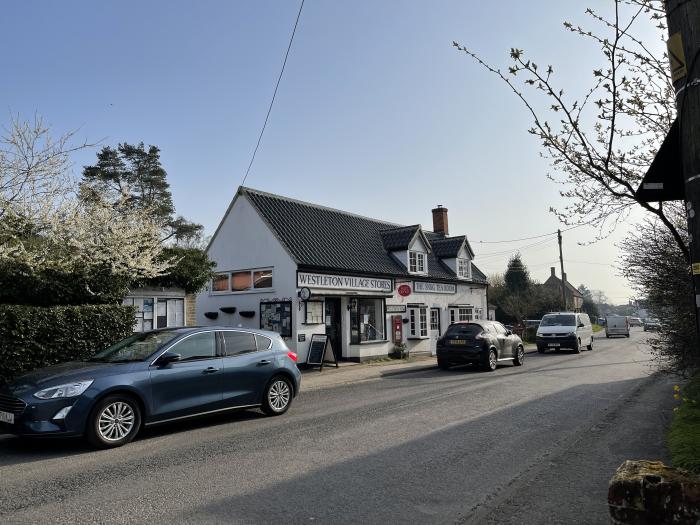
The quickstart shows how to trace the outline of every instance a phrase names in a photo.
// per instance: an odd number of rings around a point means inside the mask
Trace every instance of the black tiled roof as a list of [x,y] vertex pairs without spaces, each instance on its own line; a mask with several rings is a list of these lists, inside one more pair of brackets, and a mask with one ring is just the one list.
[[[241,187],[238,192],[246,196],[298,265],[319,270],[339,271],[415,278],[389,253],[390,249],[405,249],[419,226],[403,226],[369,218],[248,188]],[[455,281],[459,281],[451,270],[446,266],[432,252],[427,255],[428,267],[428,278]],[[472,264],[473,282],[486,282],[486,276]],[[444,236],[430,232],[423,232],[430,243],[444,238]],[[399,248],[385,248],[385,241],[390,246]]]

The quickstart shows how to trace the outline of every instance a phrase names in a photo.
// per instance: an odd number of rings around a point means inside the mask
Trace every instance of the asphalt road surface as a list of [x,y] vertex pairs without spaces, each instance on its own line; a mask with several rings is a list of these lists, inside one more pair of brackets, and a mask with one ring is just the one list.
[[596,339],[593,352],[529,354],[523,367],[502,366],[493,374],[462,368],[444,372],[437,369],[383,377],[377,380],[301,393],[288,415],[267,419],[254,410],[149,430],[124,448],[96,452],[76,441],[29,441],[0,435],[0,523],[421,523],[608,523],[606,500],[608,479],[623,460],[631,458],[666,459],[663,434],[671,415],[673,379],[655,373],[642,333],[636,330],[630,339]]

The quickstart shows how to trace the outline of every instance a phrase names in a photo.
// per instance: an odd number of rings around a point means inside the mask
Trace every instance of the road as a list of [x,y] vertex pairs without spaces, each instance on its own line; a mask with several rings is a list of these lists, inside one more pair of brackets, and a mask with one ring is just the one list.
[[7,523],[390,523],[608,523],[606,505],[607,481],[622,461],[629,458],[666,459],[663,436],[672,408],[672,379],[655,373],[642,333],[636,330],[630,339],[596,339],[593,352],[529,354],[523,367],[505,365],[492,374],[464,368],[444,372],[434,369],[383,377],[377,380],[301,393],[288,415],[271,419],[251,411],[149,430],[130,445],[116,450],[94,451],[76,441],[28,441],[0,435],[0,522]]

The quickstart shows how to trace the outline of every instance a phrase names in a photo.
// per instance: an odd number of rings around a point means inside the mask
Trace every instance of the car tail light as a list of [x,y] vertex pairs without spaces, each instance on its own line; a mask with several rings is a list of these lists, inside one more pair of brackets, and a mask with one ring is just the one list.
[[297,355],[295,352],[291,351],[290,350],[287,354],[287,358],[288,356],[292,361],[297,362]]
[[483,332],[479,332],[475,337],[476,340],[481,340],[485,339],[484,332],[482,331]]

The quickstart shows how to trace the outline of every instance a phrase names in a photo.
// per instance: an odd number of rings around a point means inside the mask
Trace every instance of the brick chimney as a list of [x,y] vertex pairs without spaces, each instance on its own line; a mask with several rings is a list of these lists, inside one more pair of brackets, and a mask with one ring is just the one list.
[[448,219],[448,209],[443,207],[442,205],[437,205],[437,207],[432,210],[433,224],[433,231],[436,233],[444,234],[445,236],[449,236]]

